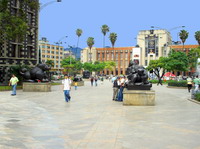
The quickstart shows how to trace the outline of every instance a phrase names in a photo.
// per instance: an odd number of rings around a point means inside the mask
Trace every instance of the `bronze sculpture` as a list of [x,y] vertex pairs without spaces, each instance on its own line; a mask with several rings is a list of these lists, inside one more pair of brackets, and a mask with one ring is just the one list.
[[24,67],[21,71],[20,69],[20,73],[23,77],[25,82],[49,82],[49,76],[48,76],[46,71],[48,71],[52,68],[45,64],[38,64],[38,65],[30,70],[30,71],[25,68]]
[[127,75],[128,75],[127,77],[129,81],[128,81],[127,85],[127,89],[130,90],[151,90],[149,89],[153,86],[152,85],[148,80],[148,76],[147,72],[143,66],[139,65],[133,61],[131,61],[128,68],[127,69]]

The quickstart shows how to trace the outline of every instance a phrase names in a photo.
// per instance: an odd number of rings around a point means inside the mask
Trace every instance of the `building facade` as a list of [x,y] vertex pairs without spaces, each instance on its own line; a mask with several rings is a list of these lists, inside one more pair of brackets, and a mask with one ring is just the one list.
[[126,73],[126,69],[128,66],[131,59],[132,61],[132,52],[134,47],[116,47],[114,48],[97,48],[96,51],[96,60],[99,61],[103,62],[108,61],[114,61],[116,64],[116,68],[112,71],[107,70],[105,69],[102,73],[106,75],[112,74],[114,75],[118,75],[122,74],[125,75]]
[[171,33],[166,30],[142,30],[141,32],[140,30],[137,36],[137,44],[141,49],[141,65],[146,66],[148,66],[150,60],[155,60],[160,58],[158,57],[166,57],[168,54],[170,50],[169,44],[170,46],[172,43],[172,38],[170,34]]
[[[7,11],[13,16],[21,16],[23,11],[23,15],[25,16],[26,22],[28,26],[26,34],[24,36],[23,40],[19,39],[18,37],[15,39],[8,39],[3,35],[1,35],[2,43],[1,45],[0,43],[0,85],[3,84],[7,84],[11,76],[10,71],[10,66],[19,65],[26,65],[33,66],[37,64],[37,58],[38,32],[38,8],[32,8],[30,4],[31,0],[30,3],[26,3],[19,0],[10,0],[8,1],[7,2]],[[38,0],[34,1],[38,3]]]
[[97,60],[96,57],[96,49],[97,48],[93,47],[91,49],[87,47],[85,48],[81,51],[81,58],[80,58],[82,63],[89,62],[95,62]]
[[60,72],[62,70],[61,63],[61,62],[64,57],[64,50],[63,46],[55,45],[49,43],[46,38],[43,37],[42,40],[39,41],[39,48],[41,55],[41,59],[42,63],[44,63],[48,60],[50,60],[54,61],[54,66],[51,70]]

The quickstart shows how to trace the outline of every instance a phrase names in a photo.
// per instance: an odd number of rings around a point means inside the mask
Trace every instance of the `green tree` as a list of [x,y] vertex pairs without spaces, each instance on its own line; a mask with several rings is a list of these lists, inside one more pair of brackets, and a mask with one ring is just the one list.
[[106,64],[103,62],[95,61],[93,65],[93,71],[96,73],[102,71],[105,67]]
[[66,58],[61,61],[61,65],[64,69],[64,71],[68,74],[76,72],[76,70],[81,69],[78,67],[82,67],[82,64],[81,66],[77,65],[80,64],[78,60],[77,62],[73,57],[69,57],[67,58]]
[[93,70],[93,64],[90,62],[85,62],[83,65],[84,70],[88,70],[91,74]]
[[102,24],[101,31],[103,34],[103,49],[105,46],[105,37],[107,32],[109,32],[109,28],[108,25],[104,24],[103,26]]
[[51,67],[55,66],[54,65],[54,61],[52,60],[47,60],[45,63]]
[[186,40],[188,37],[189,33],[185,30],[181,30],[179,34],[179,36],[183,44],[183,51],[184,49],[184,44]]
[[83,32],[82,29],[77,29],[76,32],[77,38],[78,36],[77,42],[77,46],[75,54],[75,58],[77,55],[77,48],[78,50],[80,36],[81,36]]
[[150,60],[150,61],[149,65],[146,69],[153,72],[157,77],[160,83],[162,82],[162,79],[166,71],[167,71],[171,69],[169,65],[168,64],[170,60],[168,57],[161,57],[157,60]]
[[188,59],[190,68],[196,68],[197,64],[197,60],[200,56],[200,47],[196,48],[195,48],[189,51],[188,55]]
[[196,31],[195,34],[195,38],[200,46],[200,31]]
[[171,71],[187,71],[189,66],[189,63],[188,58],[185,52],[179,52],[181,51],[175,52],[177,51],[172,51],[169,55],[169,60],[167,65],[168,65]]
[[115,33],[110,33],[110,36],[109,36],[113,49],[115,44],[115,43],[117,39],[117,34]]
[[116,62],[112,61],[106,61],[105,64],[105,69],[108,69],[109,71],[113,71],[116,66]]
[[93,37],[89,37],[87,40],[87,44],[90,50],[90,54],[89,52],[90,58],[90,62],[92,62],[92,57],[91,56],[92,52],[91,54],[92,45],[93,46],[95,42]]

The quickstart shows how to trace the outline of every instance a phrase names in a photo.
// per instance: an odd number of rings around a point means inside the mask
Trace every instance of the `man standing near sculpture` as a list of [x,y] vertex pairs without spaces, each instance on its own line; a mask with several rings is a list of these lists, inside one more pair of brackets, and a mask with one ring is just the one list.
[[70,78],[69,79],[68,75],[65,75],[65,77],[63,81],[62,80],[64,94],[65,98],[66,103],[67,102],[70,101],[70,97],[71,99],[70,94],[71,84],[72,82]]
[[12,77],[9,82],[9,87],[11,84],[12,88],[12,94],[10,95],[15,96],[16,94],[16,90],[17,84],[19,81],[17,77],[13,74],[12,73]]

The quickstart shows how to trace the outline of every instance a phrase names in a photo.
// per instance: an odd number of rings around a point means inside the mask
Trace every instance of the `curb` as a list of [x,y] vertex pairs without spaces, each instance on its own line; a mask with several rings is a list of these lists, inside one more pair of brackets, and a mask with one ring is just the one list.
[[167,88],[171,88],[180,89],[187,89],[187,87],[181,87],[171,86],[167,86]]
[[187,99],[190,101],[200,105],[200,102],[196,100],[192,99]]

